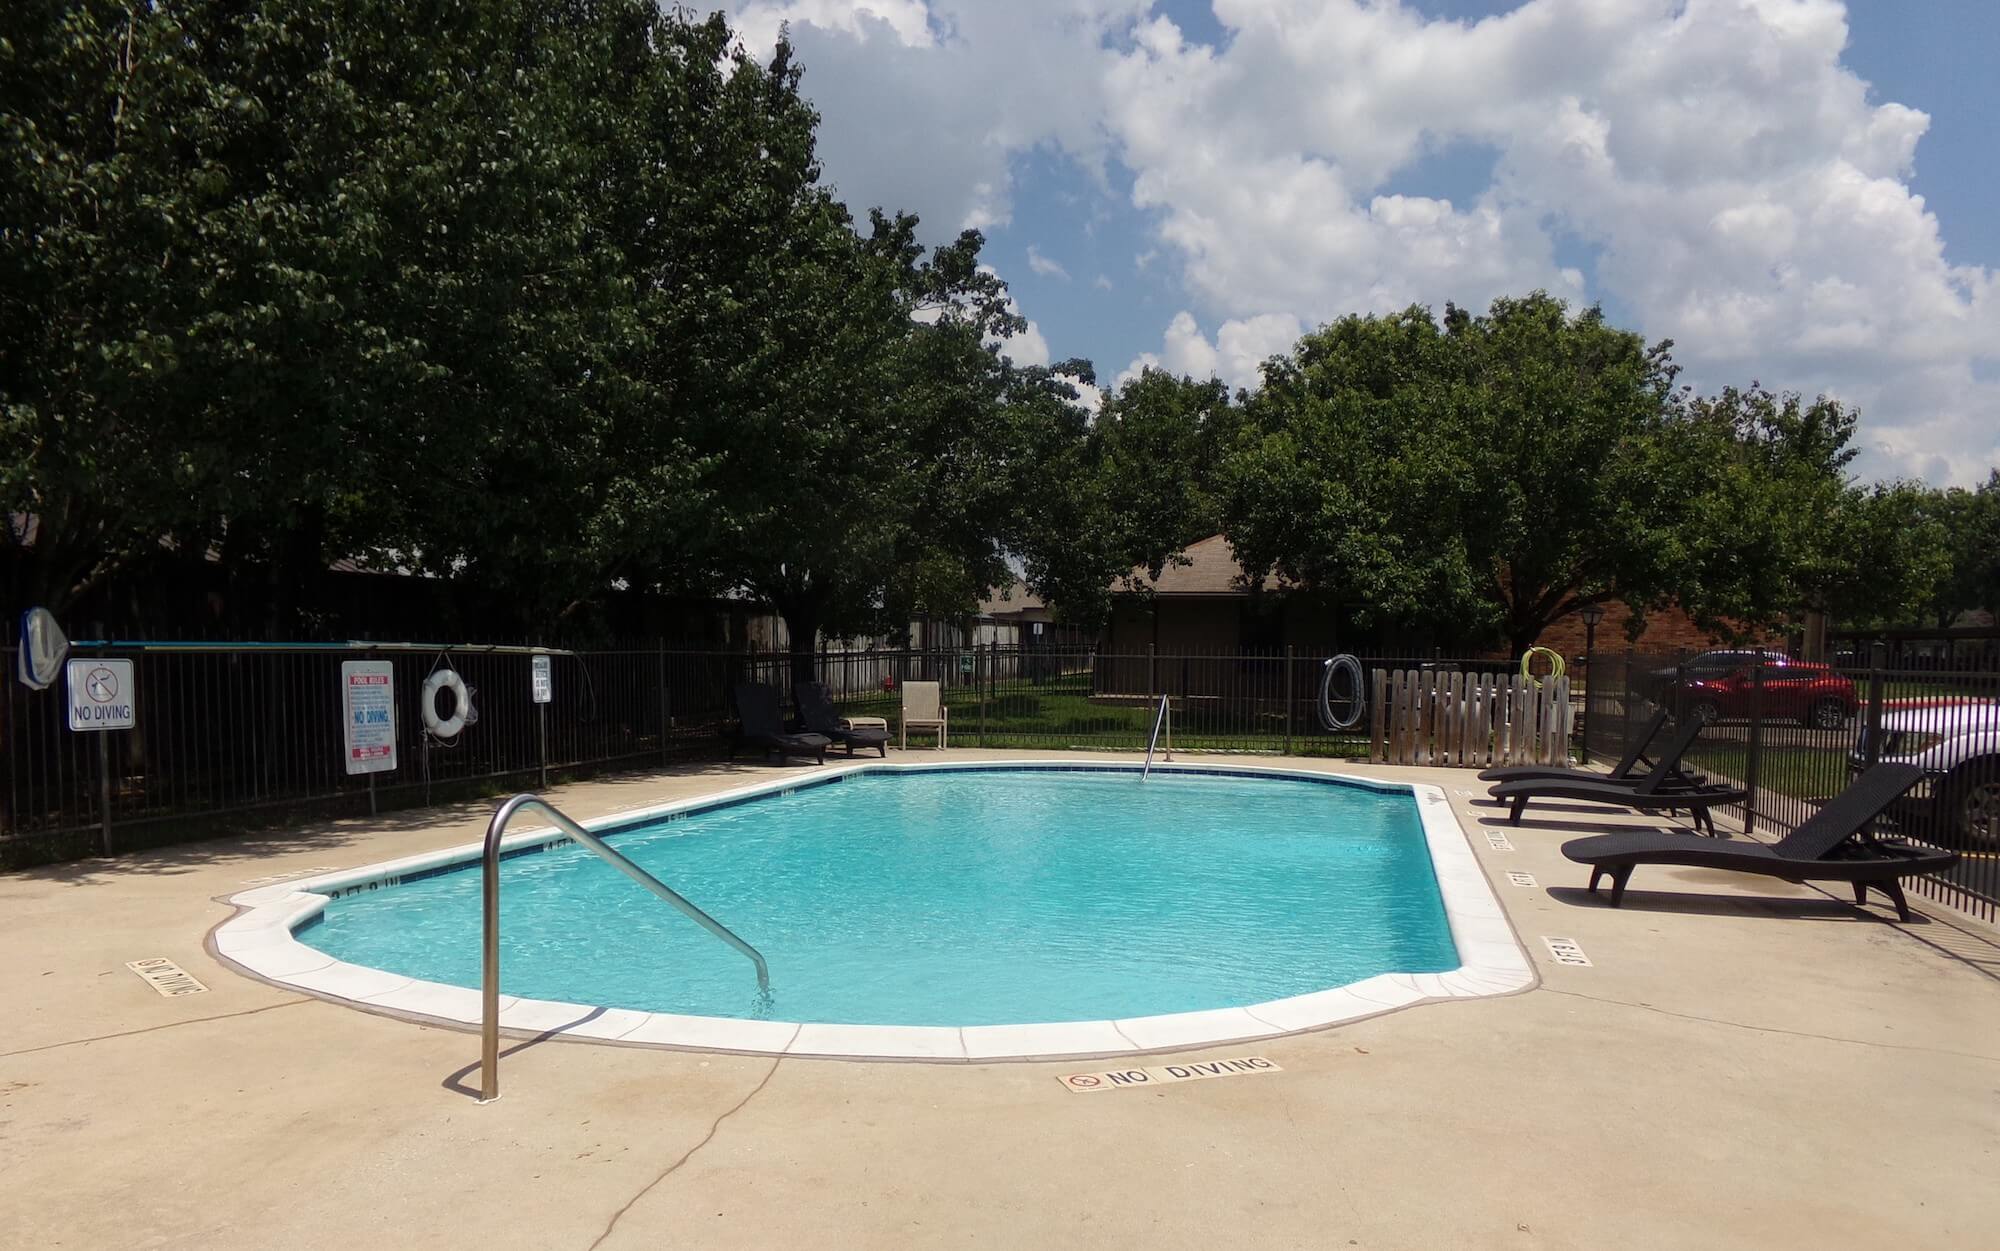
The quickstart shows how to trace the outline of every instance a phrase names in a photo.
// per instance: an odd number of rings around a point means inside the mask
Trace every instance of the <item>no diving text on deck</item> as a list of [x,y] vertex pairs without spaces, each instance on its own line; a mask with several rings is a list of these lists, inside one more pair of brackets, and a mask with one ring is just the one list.
[[1261,1055],[1210,1061],[1061,1075],[1059,1079],[1066,1088],[1078,1092],[1092,1092],[1224,1077],[1232,1077],[1282,1071],[1280,1066]]

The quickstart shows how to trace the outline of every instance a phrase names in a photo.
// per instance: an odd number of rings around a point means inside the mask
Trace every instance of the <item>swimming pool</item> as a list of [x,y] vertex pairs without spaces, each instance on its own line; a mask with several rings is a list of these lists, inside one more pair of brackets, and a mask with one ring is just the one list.
[[[1009,1054],[1098,1054],[1286,1032],[1436,998],[1517,990],[1533,977],[1440,793],[1311,772],[1176,766],[1142,781],[1135,768],[1046,764],[912,766],[875,764],[828,770],[601,824],[596,833],[760,948],[771,966],[770,994],[760,996],[748,962],[581,848],[548,830],[528,837],[501,866],[503,1023],[516,1028],[562,1027],[581,1036],[766,1051],[970,1058]],[[217,952],[266,977],[381,1008],[461,1021],[476,1019],[480,917],[478,865],[462,852],[245,893],[253,911],[217,931]]]

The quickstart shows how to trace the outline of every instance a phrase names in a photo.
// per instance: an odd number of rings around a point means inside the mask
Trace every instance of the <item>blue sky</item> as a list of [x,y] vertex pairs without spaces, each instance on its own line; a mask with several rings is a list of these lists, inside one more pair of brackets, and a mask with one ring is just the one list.
[[2000,43],[2000,3],[1959,0],[1520,0],[751,0],[733,12],[753,48],[789,21],[822,122],[826,175],[857,208],[876,203],[919,211],[934,241],[976,224],[1034,330],[1008,348],[1021,360],[1090,358],[1104,386],[1146,364],[1254,385],[1257,360],[1337,315],[1451,300],[1473,306],[1540,286],[1606,310],[1650,338],[1672,338],[1690,381],[1705,388],[1750,382],[1839,396],[1862,412],[1863,472],[1969,483],[2000,462],[2000,228],[1987,129],[2000,109],[2000,80],[1983,62]]

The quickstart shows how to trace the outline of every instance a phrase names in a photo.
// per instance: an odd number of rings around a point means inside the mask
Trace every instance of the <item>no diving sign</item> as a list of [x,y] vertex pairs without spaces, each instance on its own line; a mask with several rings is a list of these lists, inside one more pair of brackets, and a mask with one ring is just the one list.
[[102,731],[134,728],[136,721],[132,660],[127,659],[72,659],[67,662],[68,728],[72,731]]

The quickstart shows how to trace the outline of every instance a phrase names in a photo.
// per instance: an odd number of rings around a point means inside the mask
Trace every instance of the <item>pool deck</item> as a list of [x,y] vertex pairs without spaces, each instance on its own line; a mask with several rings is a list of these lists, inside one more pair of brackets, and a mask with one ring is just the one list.
[[[1812,889],[1700,870],[1640,869],[1620,911],[1584,896],[1585,871],[1559,856],[1564,837],[1661,823],[1580,806],[1541,806],[1518,829],[1478,802],[1471,773],[1279,759],[1193,757],[1442,785],[1541,980],[1517,996],[1425,1004],[1314,1033],[1191,1051],[1185,1059],[1265,1055],[1283,1071],[1082,1095],[1057,1076],[1108,1062],[914,1064],[683,1052],[509,1039],[501,1101],[474,1104],[476,1036],[359,1011],[246,978],[214,960],[203,940],[232,910],[218,901],[262,880],[363,865],[476,839],[491,805],[421,810],[0,877],[0,1245],[30,1247],[298,1247],[328,1245],[509,1248],[808,1247],[1955,1247],[1987,1244],[2000,1224],[2000,933],[1929,904],[1909,927]],[[569,785],[550,798],[583,819],[731,788],[776,772],[746,763]],[[166,999],[124,967],[151,956],[172,959],[211,989]],[[1573,939],[1592,964],[1557,965],[1543,938]],[[1020,759],[1052,754],[953,750],[943,760]],[[1513,851],[1488,845],[1487,830],[1505,829]]]

